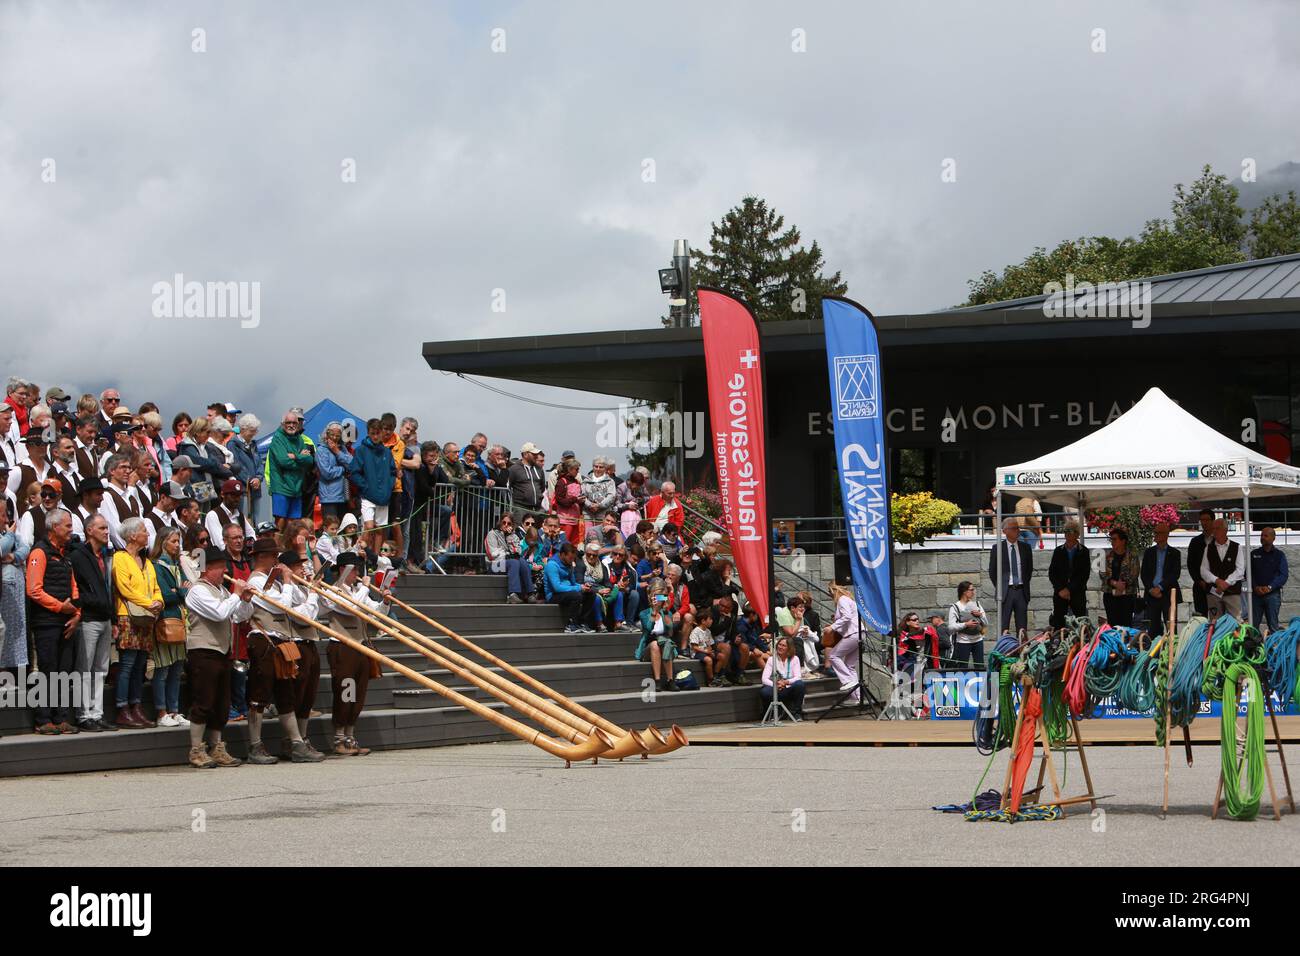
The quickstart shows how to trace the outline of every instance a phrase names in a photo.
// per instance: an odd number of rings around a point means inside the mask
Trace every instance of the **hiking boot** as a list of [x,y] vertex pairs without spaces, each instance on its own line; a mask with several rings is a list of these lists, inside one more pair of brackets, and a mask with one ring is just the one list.
[[299,741],[291,744],[291,762],[296,763],[312,762],[312,763],[324,761],[325,756],[315,751],[304,741]]
[[210,757],[215,762],[216,766],[224,768],[229,767],[237,767],[241,765],[243,761],[230,755],[226,748],[225,741],[220,741],[210,750]]
[[247,762],[254,765],[272,765],[276,764],[280,761],[268,752],[264,744],[260,741],[249,750]]
[[129,707],[123,706],[118,709],[115,722],[116,726],[121,729],[139,729],[144,725],[137,720],[133,712]]
[[357,751],[348,743],[348,738],[335,736],[331,754],[340,757],[348,757],[356,755]]
[[190,766],[197,769],[206,769],[215,768],[217,764],[208,753],[204,745],[201,743],[194,746],[190,749],[188,761]]
[[359,745],[355,737],[349,737],[348,742],[356,756],[364,756],[371,753],[371,749]]

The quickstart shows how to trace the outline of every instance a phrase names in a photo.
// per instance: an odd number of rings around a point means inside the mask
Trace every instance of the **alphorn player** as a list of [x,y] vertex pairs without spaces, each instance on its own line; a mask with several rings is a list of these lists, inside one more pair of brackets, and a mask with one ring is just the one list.
[[[294,714],[299,734],[310,752],[318,753],[309,741],[308,725],[319,686],[321,668],[319,649],[321,631],[290,616],[287,624],[300,652],[299,675],[295,685]],[[319,620],[321,616],[318,593],[294,582],[292,575],[302,576],[305,559],[295,551],[283,551],[279,556],[279,563],[285,570],[277,582],[283,596],[282,602],[312,619]]]
[[230,656],[233,626],[250,619],[254,609],[244,582],[236,581],[231,592],[224,587],[223,578],[226,571],[225,553],[220,548],[209,546],[202,552],[204,563],[198,579],[190,588],[185,601],[187,611],[187,664],[191,697],[189,765],[196,768],[237,767],[243,762],[228,753],[222,735],[230,710],[232,661]]
[[[330,667],[333,703],[332,718],[334,736],[332,754],[339,756],[365,756],[371,750],[358,745],[355,736],[355,724],[364,707],[367,687],[372,675],[372,660],[349,645],[331,637],[327,652]],[[347,575],[346,586],[340,585],[358,604],[380,614],[386,613],[390,605],[386,598],[383,602],[370,598],[363,557],[353,553],[339,554],[336,564],[342,582]],[[331,626],[342,631],[358,642],[373,647],[374,628],[357,616],[346,602],[335,602],[326,598],[324,610],[328,612]]]
[[[296,715],[302,688],[308,678],[301,656],[300,645],[290,627],[290,618],[285,612],[253,595],[253,611],[248,642],[249,666],[247,688],[249,742],[248,762],[255,765],[270,765],[278,763],[278,758],[268,752],[262,739],[264,707],[273,703],[288,744],[290,762],[320,762],[326,758],[303,740]],[[287,569],[280,566],[278,545],[272,540],[258,540],[253,547],[253,569],[246,582],[251,588],[264,592],[269,598],[302,614],[314,615],[315,601],[295,606],[285,594],[281,582],[290,579]],[[297,653],[290,657],[285,654],[286,647]]]

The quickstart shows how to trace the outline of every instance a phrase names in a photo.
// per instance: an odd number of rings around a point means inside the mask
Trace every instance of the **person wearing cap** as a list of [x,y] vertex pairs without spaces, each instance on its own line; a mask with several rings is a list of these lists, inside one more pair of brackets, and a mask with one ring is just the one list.
[[84,530],[81,522],[62,502],[63,489],[60,481],[56,478],[49,478],[41,484],[39,507],[24,511],[18,522],[17,533],[20,540],[29,549],[38,541],[45,537],[50,517],[56,511],[68,513],[72,526],[72,534],[79,538],[83,536]]
[[179,505],[187,496],[186,488],[174,481],[167,481],[161,485],[157,504],[152,507],[145,516],[150,526],[150,548],[152,549],[158,533],[168,529],[174,529],[184,533],[176,514]]
[[527,442],[521,448],[520,459],[508,466],[506,484],[510,491],[512,506],[515,511],[517,520],[522,520],[523,515],[530,514],[539,518],[544,514],[542,499],[546,489],[546,481],[537,463],[537,456],[540,450],[534,442]]
[[[75,671],[76,642],[74,636],[81,620],[79,591],[67,552],[72,532],[71,515],[57,507],[48,517],[44,536],[31,548],[26,565],[26,593],[29,600],[29,621],[39,669],[53,686],[69,686],[68,679]],[[64,702],[57,697],[53,700],[43,699],[34,709],[36,732],[42,734],[78,733],[69,701]]]
[[185,454],[173,455],[171,461],[172,473],[171,480],[179,484],[186,489],[186,496],[190,498],[189,488],[193,475],[194,461]]
[[84,528],[88,526],[89,520],[93,515],[100,513],[105,491],[103,484],[98,477],[91,477],[83,480],[79,486],[79,503],[74,512]]
[[[253,549],[253,569],[247,583],[255,593],[252,601],[254,609],[250,628],[248,648],[249,664],[247,689],[249,734],[248,762],[255,765],[272,765],[279,760],[268,752],[262,739],[263,709],[273,703],[283,731],[291,746],[290,759],[294,762],[319,762],[325,758],[302,739],[296,715],[300,691],[308,676],[302,658],[289,664],[292,674],[282,677],[276,659],[281,656],[280,645],[296,643],[290,627],[292,617],[257,593],[300,614],[313,616],[315,608],[315,593],[311,593],[308,599],[296,605],[286,596],[283,583],[292,581],[292,569],[283,560],[275,540],[264,539],[255,543]],[[317,658],[317,681],[319,677],[319,663]]]
[[255,530],[253,524],[244,514],[241,508],[245,486],[238,479],[230,478],[222,483],[220,489],[221,499],[206,516],[205,525],[212,540],[221,540],[226,526],[232,524],[237,524],[242,528],[246,539],[251,542],[255,537]]
[[187,665],[191,700],[189,765],[199,769],[240,766],[242,761],[228,754],[222,735],[230,711],[233,662],[230,656],[233,626],[249,621],[253,615],[252,594],[243,581],[234,581],[228,591],[223,580],[226,568],[225,554],[220,548],[209,546],[203,551],[204,565],[185,598]]
[[9,490],[19,495],[33,484],[39,484],[49,477],[54,476],[52,465],[48,458],[49,446],[44,436],[40,431],[33,429],[23,437],[23,448],[26,456],[20,460],[17,468],[11,469],[8,484]]
[[[372,660],[350,645],[331,637],[327,649],[331,677],[333,741],[332,753],[337,756],[365,756],[371,751],[357,744],[355,733],[356,724],[364,708],[367,688],[373,674]],[[340,555],[336,564],[341,574],[350,578],[342,587],[356,603],[378,614],[386,614],[390,606],[387,594],[382,602],[372,597],[365,576],[365,562],[360,555],[348,552]],[[374,628],[356,615],[354,609],[344,601],[337,602],[325,599],[322,612],[328,615],[329,627],[344,633],[355,641],[370,647],[374,646]]]
[[303,518],[303,490],[308,472],[314,472],[316,465],[314,445],[306,440],[302,432],[302,418],[292,409],[283,416],[281,426],[273,434],[267,455],[268,486],[272,499],[272,515],[281,530],[287,520]]

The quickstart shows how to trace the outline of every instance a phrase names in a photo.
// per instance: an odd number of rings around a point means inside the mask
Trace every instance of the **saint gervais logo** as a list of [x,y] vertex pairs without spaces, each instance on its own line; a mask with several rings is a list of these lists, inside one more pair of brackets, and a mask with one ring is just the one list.
[[1049,484],[1051,480],[1047,471],[1030,471],[1018,473],[1015,477],[1015,483],[1022,485],[1034,485]]
[[1229,479],[1236,476],[1236,470],[1234,465],[1230,463],[1219,463],[1215,464],[1207,464],[1199,466],[1199,477],[1207,479]]
[[82,893],[77,885],[73,885],[68,893],[56,893],[51,898],[50,926],[60,928],[95,927],[129,927],[137,938],[150,935],[152,897],[150,893]]
[[835,358],[835,379],[837,410],[841,419],[876,417],[878,413],[878,380],[877,357],[873,355],[841,356]]

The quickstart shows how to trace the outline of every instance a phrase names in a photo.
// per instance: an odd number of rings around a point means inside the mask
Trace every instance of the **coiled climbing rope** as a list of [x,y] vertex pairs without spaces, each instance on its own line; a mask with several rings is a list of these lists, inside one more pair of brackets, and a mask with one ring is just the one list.
[[1293,617],[1286,629],[1274,632],[1265,640],[1265,647],[1269,686],[1278,696],[1280,702],[1284,707],[1289,699],[1300,705],[1300,691],[1297,687],[1297,646],[1300,642],[1300,617]]
[[[1224,802],[1230,817],[1249,821],[1257,815],[1265,779],[1264,691],[1258,670],[1267,664],[1264,644],[1257,630],[1248,624],[1242,624],[1215,642],[1205,663],[1201,690],[1209,699],[1221,701],[1221,766]],[[1241,790],[1237,732],[1237,703],[1244,688],[1247,699],[1245,749],[1247,789],[1244,795]]]

